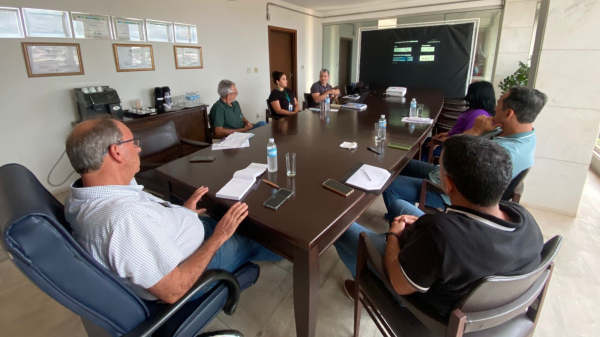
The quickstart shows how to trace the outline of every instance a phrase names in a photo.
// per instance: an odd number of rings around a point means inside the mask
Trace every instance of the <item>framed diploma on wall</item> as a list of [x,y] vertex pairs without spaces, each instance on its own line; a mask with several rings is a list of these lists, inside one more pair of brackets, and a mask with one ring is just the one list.
[[144,23],[144,19],[140,19],[117,17],[113,16],[112,18],[113,28],[115,40],[130,41],[146,41]]
[[185,46],[181,46],[175,45],[174,48],[176,69],[203,69],[202,47]]
[[22,42],[22,47],[28,75],[30,77],[62,76],[77,75],[84,75],[84,71],[79,44],[73,43],[34,43]]
[[126,44],[113,44],[113,48],[116,66],[118,72],[145,71],[154,71],[155,69],[152,45]]
[[112,39],[112,33],[110,21],[110,17],[106,15],[99,15],[93,14],[72,12],[71,14],[74,36],[75,38],[90,39]]

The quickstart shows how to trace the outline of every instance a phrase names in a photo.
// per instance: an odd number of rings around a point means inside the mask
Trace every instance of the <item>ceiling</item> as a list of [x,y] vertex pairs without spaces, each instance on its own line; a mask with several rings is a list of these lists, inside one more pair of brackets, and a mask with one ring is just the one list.
[[289,3],[306,8],[318,11],[327,11],[353,8],[368,7],[376,5],[405,2],[411,0],[282,0],[285,2]]

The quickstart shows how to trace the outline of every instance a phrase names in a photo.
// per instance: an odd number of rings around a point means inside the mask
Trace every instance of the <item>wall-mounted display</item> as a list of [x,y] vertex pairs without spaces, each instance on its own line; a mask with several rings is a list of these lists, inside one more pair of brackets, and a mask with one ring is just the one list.
[[71,14],[74,36],[75,38],[96,39],[112,39],[112,34],[110,22],[110,17],[106,15],[100,15],[72,12]]
[[0,7],[0,38],[20,38],[24,37],[23,29],[21,23],[21,17],[20,12],[18,8]]
[[117,69],[118,72],[143,71],[151,71],[155,70],[153,55],[153,49],[151,45],[123,44],[113,44],[114,56]]
[[176,69],[203,69],[202,47],[183,46],[178,46],[174,46],[175,60]]
[[25,32],[28,37],[44,37],[67,38],[72,38],[70,21],[68,12],[62,11],[39,9],[24,8],[22,9],[25,26]]
[[152,20],[146,20],[146,29],[148,41],[163,42],[173,42],[173,23],[169,22],[160,21]]
[[23,42],[22,47],[28,75],[30,77],[60,76],[75,75],[83,75],[84,71],[79,44],[71,43],[31,43]]
[[178,23],[174,23],[174,27],[175,43],[197,43],[197,30],[195,25],[182,24]]
[[131,41],[146,41],[145,34],[144,23],[144,19],[140,19],[117,17],[113,17],[112,20],[115,37],[116,40]]

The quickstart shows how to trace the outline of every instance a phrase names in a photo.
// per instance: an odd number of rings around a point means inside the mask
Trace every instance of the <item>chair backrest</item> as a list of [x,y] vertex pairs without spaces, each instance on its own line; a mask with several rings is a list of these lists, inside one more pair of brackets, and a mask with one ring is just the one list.
[[304,93],[304,100],[306,103],[308,108],[315,107],[317,107],[317,103],[314,100],[311,93]]
[[175,125],[173,121],[169,121],[166,123],[142,129],[132,130],[133,136],[141,138],[141,150],[140,157],[143,158],[149,157],[167,150],[173,147],[180,145],[180,142]]
[[71,228],[65,219],[63,206],[46,190],[29,170],[19,164],[10,164],[0,167],[0,236],[3,249],[8,252],[12,261],[34,284],[51,297],[76,314],[85,318],[113,335],[120,335],[131,330],[148,317],[148,309],[142,300],[107,270],[96,262],[71,236]]
[[517,188],[524,180],[531,168],[527,168],[519,173],[511,182],[508,187],[504,193],[502,197],[502,200],[507,201],[512,199]]
[[[481,321],[477,322],[478,328],[481,329],[501,324],[511,319],[526,309],[542,290],[546,283],[549,273],[549,268],[557,254],[562,244],[562,236],[556,236],[545,243],[541,253],[541,261],[538,267],[534,270],[524,275],[506,277],[502,276],[493,276],[484,278],[464,300],[459,307],[467,316],[468,322],[470,313],[475,313],[493,309],[497,310],[492,318],[487,319],[494,321],[486,323]],[[478,330],[471,328],[464,332]]]
[[267,110],[266,112],[268,113],[267,117],[272,119],[275,114],[273,110],[273,108],[270,103],[268,99],[266,100],[267,106]]

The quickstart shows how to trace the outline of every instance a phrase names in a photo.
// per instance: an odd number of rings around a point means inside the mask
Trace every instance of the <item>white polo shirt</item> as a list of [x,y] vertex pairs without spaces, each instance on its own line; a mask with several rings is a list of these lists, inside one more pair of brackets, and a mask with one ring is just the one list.
[[200,247],[204,239],[204,227],[196,213],[186,208],[171,204],[144,191],[142,185],[138,185],[134,178],[128,186],[118,185],[91,187],[77,187],[78,182],[74,183],[65,202],[65,213],[67,221],[72,225],[74,237],[100,264],[114,273],[140,297],[147,300],[157,300],[146,289],[153,286]]

